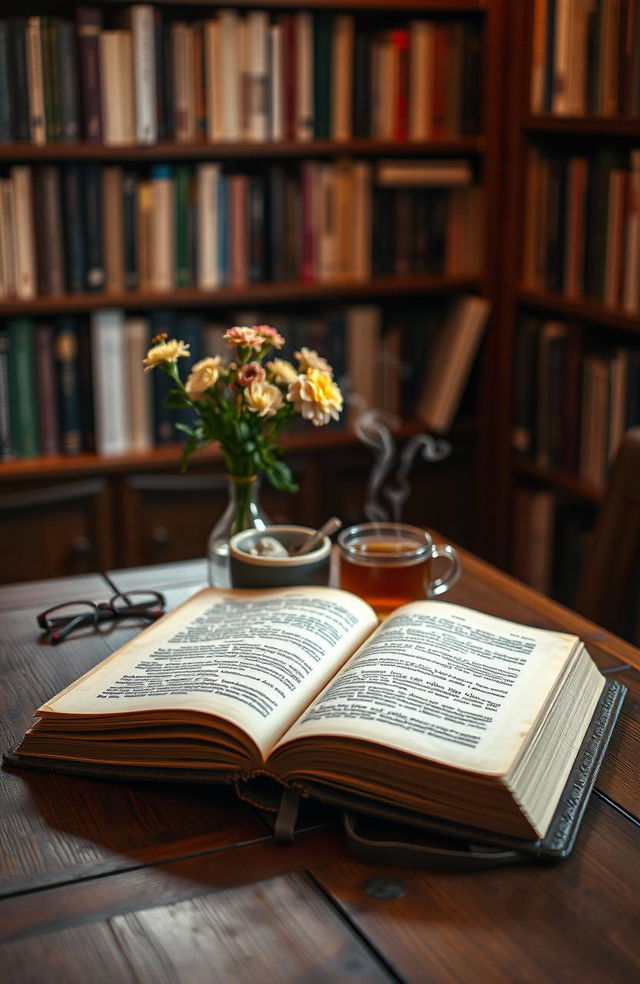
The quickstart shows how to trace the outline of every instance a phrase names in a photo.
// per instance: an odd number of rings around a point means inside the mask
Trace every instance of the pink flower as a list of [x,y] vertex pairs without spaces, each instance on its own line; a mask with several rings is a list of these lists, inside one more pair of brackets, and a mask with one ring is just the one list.
[[285,343],[285,340],[276,329],[268,325],[256,325],[254,327],[255,331],[259,333],[263,339],[276,349],[282,348]]
[[243,348],[251,348],[258,352],[264,346],[264,339],[262,335],[257,332],[255,328],[244,326],[235,326],[224,333],[223,338],[227,341],[229,349],[237,346]]
[[241,386],[247,386],[254,382],[260,382],[264,380],[266,376],[266,370],[256,362],[252,362],[244,365],[239,368],[236,377],[236,382]]

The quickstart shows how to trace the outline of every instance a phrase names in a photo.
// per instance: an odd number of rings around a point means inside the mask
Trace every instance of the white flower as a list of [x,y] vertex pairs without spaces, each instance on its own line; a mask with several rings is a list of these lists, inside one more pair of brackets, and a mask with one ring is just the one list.
[[144,370],[146,373],[162,363],[174,361],[181,357],[187,357],[190,355],[189,344],[181,340],[172,339],[167,341],[163,341],[149,349],[147,355],[143,360]]
[[281,359],[275,359],[267,364],[267,368],[272,375],[276,383],[288,384],[294,381],[297,376],[297,372],[294,366],[288,361]]
[[299,363],[299,371],[304,373],[311,369],[316,369],[331,375],[333,372],[332,366],[314,350],[311,350],[306,347],[302,347],[300,351],[295,352],[294,355]]
[[322,426],[328,423],[332,419],[337,420],[343,404],[343,399],[339,388],[333,381],[329,373],[311,368],[304,374],[299,374],[293,382],[289,385],[287,397],[294,405],[295,409],[303,418],[311,421],[314,426]]
[[209,388],[215,385],[220,377],[221,356],[207,357],[194,364],[188,377],[185,384],[185,389],[189,398],[194,401],[200,399]]
[[278,387],[265,381],[255,381],[244,389],[245,399],[249,410],[264,418],[274,416],[283,404],[283,398],[282,393]]

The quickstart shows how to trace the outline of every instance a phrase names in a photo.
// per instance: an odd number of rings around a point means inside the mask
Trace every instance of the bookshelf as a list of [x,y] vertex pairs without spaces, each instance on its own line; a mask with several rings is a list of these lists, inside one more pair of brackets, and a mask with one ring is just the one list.
[[640,5],[634,0],[588,4],[567,0],[549,4],[531,0],[512,6],[509,17],[511,57],[506,70],[512,80],[506,109],[505,152],[508,161],[505,218],[504,284],[496,319],[503,414],[496,414],[496,445],[506,450],[496,463],[501,475],[495,486],[497,512],[511,517],[510,527],[495,528],[497,563],[570,606],[574,603],[579,569],[605,485],[609,466],[624,430],[640,420],[636,396],[640,314],[639,192],[640,108]]
[[[176,21],[196,33],[230,11],[238,27],[260,10],[265,24],[289,30],[299,16],[324,17],[337,34],[337,21],[372,54],[389,68],[390,37],[400,49],[415,43],[413,23],[428,24],[432,44],[448,44],[456,74],[441,61],[437,97],[446,123],[425,136],[425,125],[407,122],[400,133],[382,83],[393,76],[379,74],[376,93],[387,100],[383,111],[354,101],[357,69],[353,55],[330,53],[346,67],[354,106],[366,107],[369,132],[365,133],[342,96],[332,103],[330,120],[346,114],[346,130],[329,138],[316,131],[291,136],[291,121],[278,124],[262,120],[259,138],[236,137],[231,130],[211,140],[208,94],[194,92],[197,137],[177,128],[174,112],[166,109],[155,140],[144,144],[114,131],[93,143],[84,123],[84,92],[77,109],[79,140],[53,139],[46,128],[26,141],[18,131],[13,101],[12,139],[0,140],[0,181],[8,182],[18,170],[35,186],[45,170],[62,188],[55,201],[65,232],[70,225],[63,182],[71,169],[93,168],[102,178],[107,168],[135,174],[142,184],[161,168],[190,170],[214,164],[223,176],[250,174],[258,182],[278,168],[299,180],[306,167],[360,166],[368,176],[372,213],[379,198],[376,175],[385,161],[468,163],[483,215],[490,214],[501,196],[502,103],[504,91],[502,71],[507,4],[500,0],[403,0],[391,8],[380,0],[283,2],[196,3],[179,6],[159,2],[151,6],[170,37]],[[20,571],[8,564],[0,579],[11,580],[189,557],[204,542],[222,504],[221,460],[213,448],[198,455],[186,476],[178,475],[179,445],[170,444],[103,457],[82,446],[77,454],[18,453],[0,465],[0,526],[11,544],[27,543]],[[31,286],[18,297],[10,287],[0,291],[0,327],[25,318],[35,326],[74,320],[81,335],[89,333],[92,317],[107,309],[120,309],[128,316],[152,317],[160,309],[232,325],[238,312],[258,310],[263,320],[294,319],[304,324],[318,312],[348,311],[352,305],[378,306],[384,323],[440,310],[463,293],[478,293],[497,306],[499,233],[495,225],[475,217],[477,261],[470,270],[438,260],[434,269],[402,270],[392,251],[390,273],[370,250],[379,228],[367,233],[365,272],[296,276],[221,278],[214,288],[201,285],[194,262],[187,284],[159,287],[144,281],[127,290],[70,289],[69,258],[64,254],[63,290],[40,286],[35,268]],[[414,489],[403,518],[434,526],[464,545],[482,551],[494,498],[492,414],[496,341],[492,317],[463,407],[452,430],[454,456],[438,466],[416,466]],[[275,519],[317,523],[330,511],[349,521],[359,519],[372,457],[344,427],[321,434],[305,430],[286,439],[287,455],[302,488],[295,498],[264,493],[266,511]],[[463,44],[478,42],[476,83],[466,94],[480,92],[474,125],[461,124]],[[32,0],[20,14],[44,24],[75,23],[76,5]],[[62,118],[55,82],[50,53],[45,58],[44,108],[46,118]],[[130,4],[104,1],[90,6],[100,14],[105,32],[121,26]],[[396,435],[399,444],[421,429],[408,408],[398,406],[403,422]],[[478,491],[470,510],[463,494],[470,482]],[[165,64],[155,83],[168,92]],[[398,243],[402,242],[401,221],[391,212]],[[285,84],[297,86],[297,77],[283,71]],[[38,232],[46,219],[39,211],[34,221]],[[413,201],[405,188],[403,210]],[[415,265],[420,251],[402,263]],[[457,92],[457,111],[448,92]],[[435,106],[427,111],[433,125]]]

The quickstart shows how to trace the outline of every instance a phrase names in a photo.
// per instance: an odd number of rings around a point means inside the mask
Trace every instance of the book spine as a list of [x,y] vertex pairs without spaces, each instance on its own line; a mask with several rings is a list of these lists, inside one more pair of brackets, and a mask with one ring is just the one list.
[[47,142],[58,142],[62,141],[61,110],[60,104],[61,70],[59,53],[60,45],[60,37],[59,30],[61,21],[57,18],[44,18],[43,42],[44,41],[43,53],[45,89],[45,111]]
[[44,103],[44,91],[42,58],[41,17],[29,17],[27,27],[27,60],[30,114],[30,130],[31,142],[38,145],[44,145],[46,141],[46,127]]
[[151,181],[153,200],[151,215],[151,272],[150,279],[152,288],[160,290],[169,290],[173,287],[175,279],[175,181],[173,167],[166,165],[155,165],[151,171]]
[[157,139],[157,112],[156,95],[157,91],[156,68],[156,34],[154,8],[148,4],[135,4],[131,9],[131,22],[133,49],[135,100],[136,139],[139,144],[154,144]]
[[314,125],[313,114],[313,77],[314,73],[313,52],[313,22],[311,13],[307,11],[299,11],[294,15],[296,40],[297,60],[296,92],[295,96],[296,106],[296,140],[303,142],[313,140]]
[[265,196],[264,185],[261,177],[251,177],[248,183],[248,200],[247,204],[248,210],[248,278],[251,283],[259,283],[265,279],[264,236],[265,216]]
[[110,292],[119,293],[124,289],[124,239],[123,216],[123,172],[120,166],[104,165],[101,172],[103,212],[103,250],[105,270],[105,289]]
[[126,400],[126,362],[124,314],[121,310],[113,308],[92,312],[91,320],[92,370],[94,390],[94,405],[97,453],[106,456],[121,454],[128,450],[128,410]]
[[13,115],[13,97],[11,81],[10,34],[10,26],[8,21],[0,21],[0,143],[11,143],[14,138]]
[[7,329],[0,326],[0,461],[9,461],[15,457],[15,450],[12,437],[10,401],[10,338]]
[[[178,434],[175,425],[177,421],[177,413],[164,406],[164,400],[173,384],[167,374],[156,372],[152,372],[152,422],[154,445],[161,446],[177,440]],[[161,309],[155,309],[149,313],[149,327],[150,337],[154,338],[163,333],[170,338],[175,336],[175,320],[173,312]]]
[[138,226],[138,177],[136,171],[125,169],[123,177],[122,191],[123,197],[123,263],[124,268],[123,273],[124,287],[128,290],[136,290],[139,284],[138,253],[137,245],[139,233]]
[[63,190],[62,206],[64,219],[65,266],[66,270],[66,289],[71,293],[82,293],[85,289],[85,239],[83,215],[84,211],[83,170],[79,165],[70,163],[62,170]]
[[193,259],[192,255],[193,245],[193,238],[191,196],[191,169],[189,165],[178,165],[175,170],[175,277],[177,286],[190,286],[192,279]]
[[128,420],[129,444],[132,451],[146,451],[152,447],[152,434],[151,405],[152,397],[151,386],[152,382],[148,373],[140,373],[140,367],[149,347],[149,325],[145,318],[127,318],[125,325],[126,371],[127,404],[129,413]]
[[52,327],[47,324],[40,324],[35,326],[35,363],[38,399],[38,417],[40,454],[51,455],[59,454],[60,450],[58,431],[58,418],[56,394],[54,340]]
[[323,12],[313,13],[314,34],[313,41],[314,82],[314,135],[316,139],[329,139],[331,134],[331,110],[333,98],[332,44],[333,26],[333,15]]
[[460,132],[464,135],[470,135],[478,133],[482,128],[481,118],[482,114],[482,40],[479,27],[472,23],[465,23],[463,27],[463,43],[461,81]]
[[219,230],[219,198],[220,164],[197,164],[196,174],[197,192],[197,236],[198,254],[197,258],[198,286],[202,289],[214,289],[220,285]]
[[27,299],[35,297],[37,278],[35,251],[33,203],[32,172],[28,165],[17,165],[11,168],[15,220],[16,260],[16,293],[18,298]]
[[341,141],[350,139],[352,134],[352,121],[351,116],[352,100],[354,21],[352,14],[339,14],[335,16],[332,44],[333,63],[334,69],[331,118],[332,138]]
[[41,170],[42,180],[42,211],[40,215],[41,226],[36,241],[44,241],[46,254],[38,264],[39,280],[42,286],[40,292],[49,295],[62,295],[65,290],[65,274],[61,200],[60,173],[58,167],[51,165],[44,165]]
[[74,320],[70,318],[58,319],[55,328],[55,340],[54,344],[56,372],[56,386],[59,421],[60,443],[62,453],[70,456],[78,454],[83,450],[82,429],[82,409],[80,371],[79,364],[80,356],[78,334],[78,328]]
[[103,140],[102,127],[101,97],[100,33],[102,26],[102,15],[99,8],[91,7],[77,7],[76,12],[76,24],[78,44],[78,57],[80,76],[81,110],[83,134],[85,140],[91,143],[99,143]]
[[153,8],[154,49],[155,104],[156,108],[156,133],[158,142],[170,139],[170,132],[168,128],[168,121],[166,100],[167,94],[166,75],[170,68],[165,64],[164,31],[162,12],[160,8]]
[[193,23],[193,84],[194,122],[194,139],[198,142],[206,141],[207,123],[206,82],[204,60],[204,24],[201,20]]
[[224,93],[224,100],[222,106],[222,127],[223,139],[231,141],[238,140],[240,135],[240,97],[239,74],[240,57],[239,32],[239,19],[238,12],[234,10],[221,10],[219,14],[222,89]]
[[74,26],[71,22],[60,21],[58,27],[58,55],[59,65],[60,119],[61,139],[65,142],[76,142],[80,136],[80,123],[77,52]]
[[252,11],[248,14],[247,23],[249,50],[248,138],[262,143],[268,136],[268,105],[267,101],[268,81],[267,77],[268,63],[268,15],[262,11]]
[[100,170],[99,165],[89,164],[85,166],[83,187],[84,197],[85,232],[85,288],[90,291],[99,291],[104,289],[105,279],[105,274],[103,252],[101,187]]
[[27,22],[25,18],[13,18],[10,22],[10,47],[13,88],[12,92],[13,100],[15,139],[20,142],[28,142],[31,138],[27,46]]
[[33,321],[29,318],[12,318],[7,321],[7,328],[9,336],[9,374],[10,416],[12,431],[12,441],[18,457],[33,457],[39,453],[38,426],[38,395],[35,384],[35,369],[33,331]]
[[270,26],[269,31],[268,61],[269,67],[269,136],[272,141],[284,140],[285,130],[284,66],[283,43],[283,32],[282,25],[278,23]]

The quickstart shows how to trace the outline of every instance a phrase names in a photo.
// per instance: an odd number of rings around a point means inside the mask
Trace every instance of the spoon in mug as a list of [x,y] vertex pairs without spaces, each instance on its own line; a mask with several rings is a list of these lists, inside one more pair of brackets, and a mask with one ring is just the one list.
[[328,520],[314,533],[305,540],[300,543],[292,545],[289,550],[290,555],[299,556],[307,553],[314,549],[321,542],[325,536],[330,536],[342,527],[342,522],[339,518],[334,516]]

